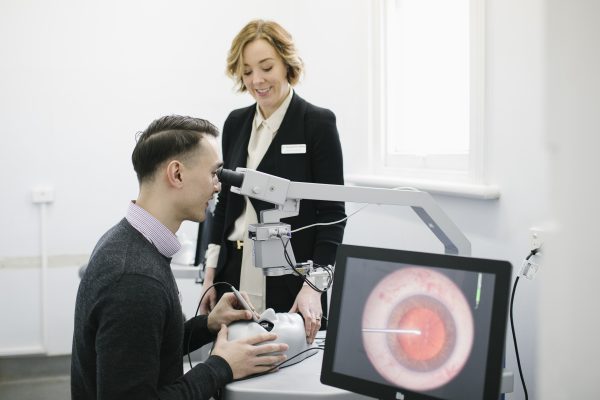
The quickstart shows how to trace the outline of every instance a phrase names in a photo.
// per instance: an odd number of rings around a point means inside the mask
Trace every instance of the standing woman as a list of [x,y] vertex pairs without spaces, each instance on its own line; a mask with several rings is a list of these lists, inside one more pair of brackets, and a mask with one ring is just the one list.
[[[224,168],[234,170],[238,167],[253,169],[295,181],[343,185],[343,160],[335,115],[329,110],[312,105],[296,94],[292,88],[298,82],[303,70],[303,64],[298,55],[290,33],[273,21],[255,20],[248,23],[233,40],[227,59],[227,73],[236,83],[240,92],[248,92],[257,102],[248,107],[232,111],[225,122],[222,137]],[[300,277],[289,275],[264,278],[261,270],[252,266],[252,244],[247,234],[248,225],[256,222],[261,210],[272,209],[274,205],[230,192],[230,185],[223,184],[217,203],[210,242],[206,254],[204,292],[215,282],[225,281],[247,292],[257,309],[273,308],[277,312],[300,312],[304,319],[308,342],[312,342],[321,325],[321,319],[326,306],[326,296],[305,285]],[[318,226],[293,233],[290,243],[297,261],[313,260],[318,265],[334,264],[337,247],[342,241],[345,223]],[[302,200],[299,216],[282,219],[294,229],[317,223],[325,223],[342,220],[345,216],[344,202]],[[215,291],[210,289],[201,305],[201,313],[208,313],[226,289],[218,284]]]

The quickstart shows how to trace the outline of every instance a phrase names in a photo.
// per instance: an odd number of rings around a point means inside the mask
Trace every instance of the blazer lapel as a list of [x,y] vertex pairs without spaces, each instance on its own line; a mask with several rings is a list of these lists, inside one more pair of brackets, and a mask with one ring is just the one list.
[[[246,167],[247,161],[247,149],[250,137],[254,115],[256,109],[256,105],[249,107],[246,113],[245,111],[239,121],[238,126],[233,127],[239,136],[239,140],[234,139],[231,148],[229,149],[231,157],[227,166],[229,168]],[[230,210],[228,213],[228,217],[225,222],[225,232],[229,232],[234,223],[236,218],[242,214],[245,206],[245,201],[244,197],[230,192],[228,201]],[[223,189],[229,191],[229,187]]]
[[[304,136],[304,119],[307,103],[301,97],[294,93],[292,99],[276,135],[258,166],[256,170],[281,177],[285,177],[289,176],[289,168],[298,168],[298,165],[290,165],[284,162],[284,159],[281,154],[281,146],[284,144],[302,144],[307,142]],[[275,208],[273,204],[252,198],[250,199],[260,221],[260,212],[263,210]]]
[[306,102],[294,92],[292,99],[280,126],[273,140],[256,169],[264,172],[274,174],[279,176],[283,167],[280,163],[281,159],[281,146],[284,144],[298,144],[305,143],[304,138],[304,118],[306,107]]
[[240,140],[234,141],[235,145],[232,149],[231,156],[231,165],[238,167],[246,167],[247,161],[247,150],[252,129],[252,125],[256,106],[249,107],[249,112],[245,113],[238,128],[238,133],[240,136]]

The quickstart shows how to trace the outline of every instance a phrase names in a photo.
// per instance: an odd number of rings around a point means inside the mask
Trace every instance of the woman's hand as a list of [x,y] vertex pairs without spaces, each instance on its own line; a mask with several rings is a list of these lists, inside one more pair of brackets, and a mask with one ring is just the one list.
[[321,325],[322,312],[321,299],[321,293],[314,290],[308,286],[303,286],[298,294],[292,307],[289,312],[300,312],[304,319],[307,343],[312,344]]

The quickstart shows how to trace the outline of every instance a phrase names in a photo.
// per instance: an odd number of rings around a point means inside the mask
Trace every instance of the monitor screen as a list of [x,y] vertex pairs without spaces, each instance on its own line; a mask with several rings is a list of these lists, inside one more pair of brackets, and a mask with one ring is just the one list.
[[455,256],[343,245],[338,249],[321,378],[322,383],[381,399],[434,399],[453,400],[476,399],[498,399],[500,386],[511,274],[512,267],[509,262]]

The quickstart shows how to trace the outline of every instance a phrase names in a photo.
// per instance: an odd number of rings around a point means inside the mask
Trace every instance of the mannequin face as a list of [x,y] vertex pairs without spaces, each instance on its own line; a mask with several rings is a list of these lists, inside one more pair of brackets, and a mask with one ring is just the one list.
[[[300,314],[294,313],[276,313],[271,309],[267,309],[261,316],[260,321],[270,321],[273,325],[271,332],[276,333],[278,337],[274,342],[277,343],[286,343],[289,347],[286,353],[289,358],[305,350],[309,347],[306,340],[306,335],[304,326],[304,322]],[[238,321],[231,324],[228,328],[228,340],[235,340],[245,338],[267,332],[259,323],[248,321]],[[298,359],[299,360],[311,355],[311,352],[307,352],[305,356]]]
[[287,68],[284,62],[271,45],[265,39],[258,39],[247,44],[243,50],[242,57],[244,62],[242,80],[246,88],[253,98],[257,101],[260,110],[264,118],[268,118],[282,103],[289,93],[290,86],[287,80]]

